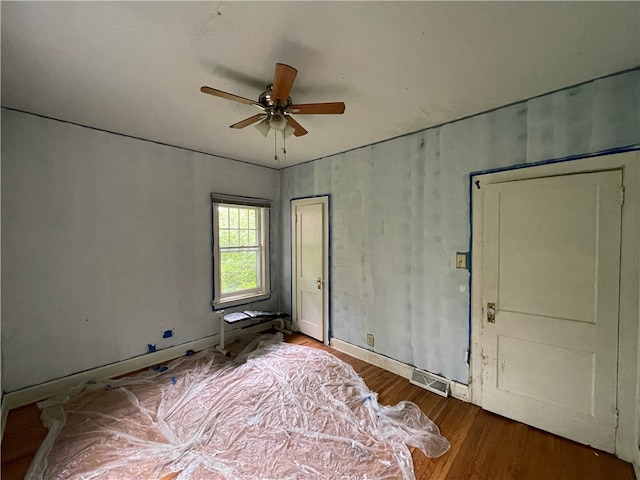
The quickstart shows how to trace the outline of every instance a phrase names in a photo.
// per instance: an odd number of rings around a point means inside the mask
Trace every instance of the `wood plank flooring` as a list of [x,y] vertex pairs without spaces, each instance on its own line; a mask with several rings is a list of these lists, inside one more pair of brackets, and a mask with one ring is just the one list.
[[[485,479],[489,480],[508,479],[532,479],[595,480],[606,479],[633,480],[635,476],[631,465],[609,454],[593,449],[485,411],[476,406],[451,398],[446,399],[410,384],[406,379],[329,348],[301,334],[295,334],[284,339],[288,342],[327,350],[351,365],[363,378],[371,390],[378,392],[380,404],[395,404],[402,400],[408,400],[417,404],[439,427],[452,446],[450,451],[438,459],[429,459],[416,449],[411,448],[417,479]],[[2,465],[1,478],[5,480],[22,479],[47,431],[41,424],[37,407],[33,404],[13,410],[9,414],[2,444]]]

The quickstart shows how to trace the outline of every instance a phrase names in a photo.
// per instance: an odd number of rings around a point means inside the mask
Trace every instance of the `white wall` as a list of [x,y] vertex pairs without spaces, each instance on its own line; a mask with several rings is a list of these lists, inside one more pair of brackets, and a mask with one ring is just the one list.
[[[272,241],[277,245],[279,234],[277,207],[278,173],[274,170],[129,138],[3,109],[2,114],[2,245],[2,353],[4,358],[2,386],[7,392],[146,353],[148,342],[163,348],[197,339],[219,332],[211,311],[211,242],[210,191],[274,199]],[[255,308],[278,308],[278,295]],[[162,333],[175,328],[175,336],[163,341]],[[279,261],[274,252],[272,266]],[[277,277],[271,280],[276,287],[279,283]]]
[[640,144],[640,71],[636,70],[588,83],[456,122],[283,170],[281,174],[282,261],[282,298],[284,310],[290,305],[290,199],[325,194],[331,194],[331,330],[334,337],[367,349],[366,333],[374,333],[376,341],[375,351],[395,359],[467,384],[469,373],[466,358],[469,335],[469,316],[468,271],[455,269],[455,252],[469,250],[469,172],[554,159]]

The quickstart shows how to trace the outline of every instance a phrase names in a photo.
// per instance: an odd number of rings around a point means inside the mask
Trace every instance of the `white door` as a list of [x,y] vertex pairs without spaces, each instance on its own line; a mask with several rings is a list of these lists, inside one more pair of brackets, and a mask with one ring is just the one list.
[[293,215],[292,222],[295,222],[294,249],[294,299],[293,312],[299,331],[320,341],[324,341],[326,304],[325,300],[326,284],[325,262],[326,238],[326,198],[324,199],[311,199],[292,202]]
[[[617,385],[618,328],[622,171],[604,171],[489,184],[484,186],[483,318],[482,341],[482,401],[485,409],[542,429],[610,452],[614,452],[617,423],[616,397]],[[488,321],[491,308],[495,308],[495,324]]]

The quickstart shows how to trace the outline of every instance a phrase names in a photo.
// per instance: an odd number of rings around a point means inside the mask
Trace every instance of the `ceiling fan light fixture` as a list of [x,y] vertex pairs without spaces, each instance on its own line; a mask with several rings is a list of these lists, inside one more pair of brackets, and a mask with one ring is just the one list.
[[266,138],[268,134],[271,129],[270,123],[268,118],[267,118],[255,125],[256,129]]
[[282,131],[283,138],[287,138],[292,135],[295,131],[296,130],[292,127],[287,123],[287,124],[283,130]]
[[284,116],[285,115],[279,114],[281,113],[276,113],[270,117],[269,120],[269,124],[272,129],[278,131],[284,131],[287,125],[287,122]]

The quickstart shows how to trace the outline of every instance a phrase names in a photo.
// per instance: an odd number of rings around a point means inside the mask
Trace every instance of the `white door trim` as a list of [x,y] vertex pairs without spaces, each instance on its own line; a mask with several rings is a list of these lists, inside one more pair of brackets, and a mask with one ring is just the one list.
[[330,286],[329,263],[329,196],[318,196],[291,200],[290,210],[291,214],[291,282],[292,330],[298,331],[297,318],[297,292],[296,277],[297,259],[296,250],[297,246],[296,237],[296,207],[317,204],[322,204],[323,224],[323,277],[324,281],[323,296],[323,343],[328,346],[330,342],[329,331],[329,298]]
[[640,151],[624,153],[482,174],[472,175],[472,242],[471,335],[470,376],[471,402],[482,407],[482,372],[483,364],[481,334],[483,323],[482,305],[483,235],[483,212],[484,192],[482,186],[487,184],[541,177],[617,169],[622,169],[625,201],[622,211],[619,340],[617,396],[618,400],[619,424],[616,436],[616,456],[631,462],[639,462],[638,443],[640,436],[640,371],[639,364],[640,340],[639,336],[640,312],[640,281],[638,271],[640,267],[640,173]]

